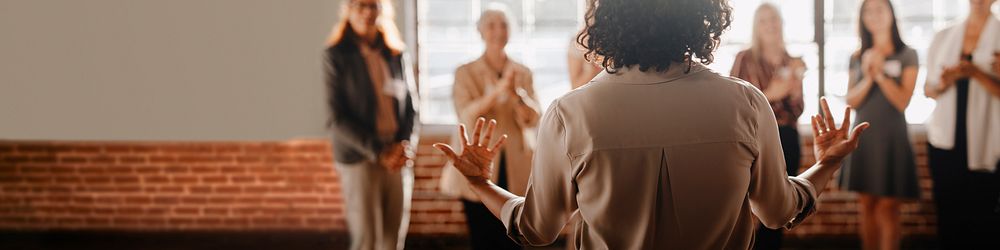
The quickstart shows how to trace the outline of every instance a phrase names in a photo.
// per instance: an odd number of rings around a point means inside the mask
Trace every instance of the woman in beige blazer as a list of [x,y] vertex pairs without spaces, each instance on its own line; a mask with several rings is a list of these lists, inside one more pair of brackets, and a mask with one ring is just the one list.
[[[526,67],[510,59],[504,52],[504,48],[508,41],[509,29],[506,14],[498,10],[487,10],[482,14],[478,23],[478,28],[486,46],[484,54],[475,61],[463,65],[456,70],[453,91],[455,109],[460,122],[470,124],[478,117],[487,117],[501,121],[502,132],[510,136],[509,143],[501,151],[494,165],[498,172],[492,181],[516,194],[523,195],[527,186],[527,181],[531,171],[531,161],[533,150],[532,131],[539,119],[539,112],[533,88],[531,71]],[[521,249],[518,245],[507,237],[502,223],[494,217],[470,188],[464,176],[452,167],[446,167],[442,177],[442,192],[459,196],[462,200],[473,249]]]

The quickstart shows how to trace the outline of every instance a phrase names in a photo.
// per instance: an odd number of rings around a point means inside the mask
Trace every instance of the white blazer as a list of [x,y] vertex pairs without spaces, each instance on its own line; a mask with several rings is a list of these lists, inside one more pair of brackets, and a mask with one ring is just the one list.
[[[1000,158],[1000,99],[988,93],[977,80],[971,79],[969,87],[967,114],[968,157],[970,170],[991,172],[995,171],[996,165]],[[958,66],[966,24],[963,20],[940,31],[935,36],[928,50],[926,85],[936,86],[940,83],[943,67]],[[957,94],[956,88],[950,88],[937,97],[937,104],[927,123],[929,144],[942,149],[954,149],[955,137]],[[980,36],[977,47],[973,54],[973,64],[990,73],[991,64],[994,59],[994,52],[1000,51],[1000,21],[994,16],[990,16]]]

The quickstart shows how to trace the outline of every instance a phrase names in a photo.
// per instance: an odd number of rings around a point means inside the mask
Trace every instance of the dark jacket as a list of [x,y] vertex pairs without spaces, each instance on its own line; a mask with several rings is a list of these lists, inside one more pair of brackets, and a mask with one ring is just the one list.
[[397,114],[398,130],[392,142],[384,142],[379,139],[376,132],[376,92],[373,88],[368,70],[358,44],[351,37],[345,37],[341,42],[326,49],[324,74],[327,88],[327,99],[330,115],[327,125],[332,131],[333,158],[338,162],[350,164],[366,161],[374,163],[378,161],[379,154],[386,144],[408,140],[415,146],[418,138],[418,117],[412,71],[410,71],[403,55],[393,55],[385,48],[385,56],[392,78],[403,80],[409,87],[404,101],[395,100]]

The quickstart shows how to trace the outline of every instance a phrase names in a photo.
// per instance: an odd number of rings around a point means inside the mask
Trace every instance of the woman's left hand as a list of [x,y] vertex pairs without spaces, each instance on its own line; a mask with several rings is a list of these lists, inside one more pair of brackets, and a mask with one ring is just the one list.
[[492,174],[491,167],[491,163],[506,141],[507,135],[502,135],[498,141],[491,148],[489,145],[497,124],[496,120],[491,120],[487,126],[485,135],[480,138],[483,127],[486,119],[481,117],[477,119],[473,134],[473,138],[471,142],[469,141],[464,124],[460,124],[459,129],[462,146],[461,155],[457,154],[450,145],[442,143],[435,143],[433,146],[444,153],[458,170],[472,183],[484,183],[491,179]]

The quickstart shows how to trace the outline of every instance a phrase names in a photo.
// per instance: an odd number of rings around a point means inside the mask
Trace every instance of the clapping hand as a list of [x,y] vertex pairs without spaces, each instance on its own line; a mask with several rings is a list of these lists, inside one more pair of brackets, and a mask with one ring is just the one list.
[[472,141],[468,138],[465,125],[460,123],[459,129],[462,146],[461,155],[457,154],[450,145],[442,143],[435,143],[433,146],[444,153],[454,165],[470,182],[483,183],[489,180],[492,176],[491,163],[498,153],[506,141],[507,135],[502,135],[493,146],[489,146],[497,124],[496,120],[491,120],[487,126],[485,135],[481,135],[482,130],[486,119],[479,117],[475,125]]
[[391,172],[399,171],[402,167],[406,166],[407,162],[412,159],[412,150],[408,141],[404,140],[402,142],[390,145],[390,146],[382,151],[379,158],[379,165]]
[[812,116],[812,124],[814,144],[814,153],[818,162],[829,163],[840,163],[844,158],[858,147],[860,137],[863,131],[867,129],[871,124],[865,122],[858,125],[850,130],[850,125],[851,107],[846,108],[843,122],[840,128],[836,128],[834,121],[827,102],[825,98],[821,98],[822,112],[823,116],[817,115]]

